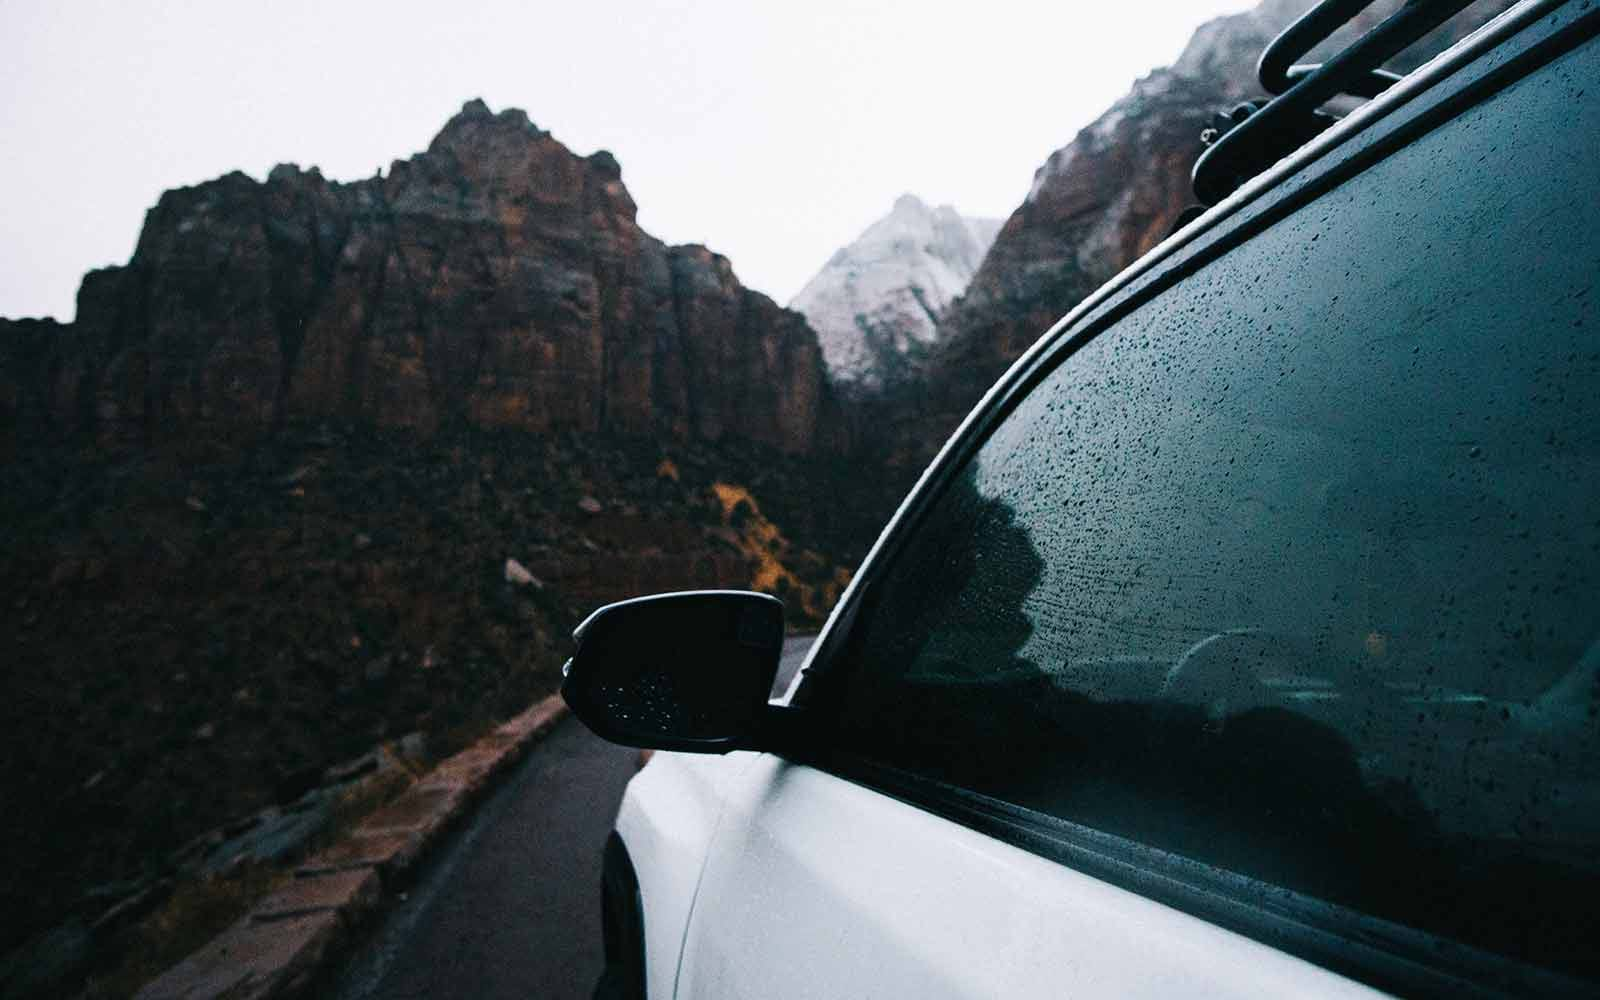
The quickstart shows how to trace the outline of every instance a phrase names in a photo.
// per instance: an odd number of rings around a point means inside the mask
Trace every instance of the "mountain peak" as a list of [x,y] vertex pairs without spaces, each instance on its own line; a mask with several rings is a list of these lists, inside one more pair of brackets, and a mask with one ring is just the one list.
[[[641,229],[616,156],[602,150],[581,158],[514,108],[495,112],[475,98],[454,115],[422,153],[393,161],[388,173],[346,184],[282,163],[261,183],[239,173],[163,194],[146,219],[129,265],[86,276],[72,333],[34,351],[42,338],[9,335],[15,324],[0,324],[0,432],[25,411],[39,428],[114,442],[174,440],[211,435],[247,440],[290,422],[336,420],[429,434],[456,427],[659,435],[664,441],[741,439],[795,453],[842,447],[848,438],[831,401],[814,333],[796,316],[740,284],[728,259],[699,247],[669,247]],[[70,392],[54,393],[50,370],[72,371]]]
[[467,146],[480,146],[498,142],[524,140],[535,141],[549,138],[549,134],[533,124],[524,110],[517,108],[506,108],[496,113],[480,98],[473,98],[462,105],[461,109],[445,123],[427,148],[430,153]]
[[891,214],[909,214],[924,215],[929,213],[928,206],[913,193],[903,193],[895,200]]
[[804,314],[818,334],[826,365],[835,381],[875,386],[892,377],[905,355],[932,342],[938,319],[951,300],[963,291],[999,228],[999,220],[965,218],[947,204],[935,209],[909,192],[896,199],[890,212],[867,227],[856,240],[834,253],[822,269],[789,304]]

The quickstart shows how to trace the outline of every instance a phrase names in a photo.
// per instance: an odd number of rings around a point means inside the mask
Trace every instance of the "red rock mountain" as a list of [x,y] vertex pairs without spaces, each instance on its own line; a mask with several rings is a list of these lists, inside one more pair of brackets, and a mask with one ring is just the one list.
[[[1200,135],[1215,113],[1245,98],[1265,96],[1256,82],[1255,65],[1265,44],[1312,4],[1309,0],[1266,0],[1253,10],[1212,20],[1198,29],[1176,62],[1137,80],[1130,91],[1037,170],[1028,196],[1006,221],[967,290],[942,319],[936,348],[908,381],[871,406],[882,412],[861,421],[898,460],[917,465],[926,460],[988,387],[1033,341],[1093,290],[1166,237],[1184,208],[1194,203],[1189,172],[1201,149]],[[1477,3],[1392,63],[1394,69],[1412,69],[1511,4],[1502,0]],[[1341,46],[1392,12],[1400,0],[1388,0],[1369,9],[1320,50]]]
[[815,337],[801,316],[740,285],[727,259],[699,246],[667,246],[641,229],[616,161],[608,152],[579,157],[514,109],[495,114],[475,99],[452,118],[423,154],[393,164],[387,175],[345,184],[284,164],[261,183],[239,173],[164,194],[148,215],[130,263],[89,273],[82,284],[75,323],[12,322],[0,330],[0,428],[90,429],[104,439],[157,439],[199,431],[250,432],[300,418],[334,418],[427,432],[454,423],[487,429],[607,431],[704,442],[733,437],[799,454],[839,449],[844,438]]
[[[10,997],[8,969],[67,968],[41,995],[70,995],[92,956],[141,938],[100,917],[142,887],[171,885],[177,848],[294,798],[330,766],[413,732],[449,748],[555,689],[573,625],[596,605],[657,590],[756,587],[784,597],[792,624],[819,623],[898,496],[841,459],[846,433],[814,333],[801,316],[740,285],[727,260],[700,246],[668,246],[643,231],[610,153],[579,157],[512,109],[497,114],[473,100],[418,154],[365,181],[341,183],[286,165],[259,182],[239,173],[164,194],[147,216],[131,261],[84,278],[75,322],[0,319],[0,757],[8,762],[0,854],[26,861],[0,873],[0,910],[19,916],[0,927],[0,992]],[[68,940],[79,957],[51,966],[24,945]]]

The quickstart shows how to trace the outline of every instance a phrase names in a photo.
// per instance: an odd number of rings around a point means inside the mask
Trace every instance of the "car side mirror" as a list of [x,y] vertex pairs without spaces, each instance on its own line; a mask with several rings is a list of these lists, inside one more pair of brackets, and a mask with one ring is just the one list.
[[732,591],[695,591],[655,595],[607,605],[595,611],[573,633],[578,648],[566,665],[561,693],[576,716],[601,738],[639,748],[716,753],[747,747],[761,720],[781,656],[784,635],[782,602],[766,594]]

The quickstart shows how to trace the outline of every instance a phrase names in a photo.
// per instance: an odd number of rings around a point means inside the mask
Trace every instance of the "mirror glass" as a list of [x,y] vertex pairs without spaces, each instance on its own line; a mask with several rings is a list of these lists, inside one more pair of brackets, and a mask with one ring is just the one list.
[[574,633],[578,645],[561,692],[580,719],[603,738],[626,745],[662,749],[726,751],[748,737],[767,698],[781,652],[783,636],[782,603],[767,595],[747,592],[703,591],[658,595],[610,605],[595,612]]

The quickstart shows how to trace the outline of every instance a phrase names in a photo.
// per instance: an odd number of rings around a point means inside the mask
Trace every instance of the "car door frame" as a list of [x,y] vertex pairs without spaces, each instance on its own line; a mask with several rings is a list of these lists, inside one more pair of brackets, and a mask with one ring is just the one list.
[[[1043,379],[1106,329],[1235,248],[1382,160],[1595,37],[1600,30],[1600,11],[1587,4],[1531,1],[1514,7],[1177,232],[1065,315],[1011,366],[952,435],[903,501],[849,585],[784,700],[800,735],[813,728],[803,720],[829,717],[838,665],[856,618],[934,503],[991,433]],[[1510,960],[1446,942],[1393,924],[1343,910],[1338,934],[1308,914],[1331,905],[1305,897],[1268,907],[1247,899],[1261,897],[1260,884],[1112,836],[832,750],[801,738],[782,757],[838,776],[1375,986],[1405,992],[1499,995],[1489,985],[1505,977]],[[1556,994],[1572,988],[1563,976],[1540,983]]]

